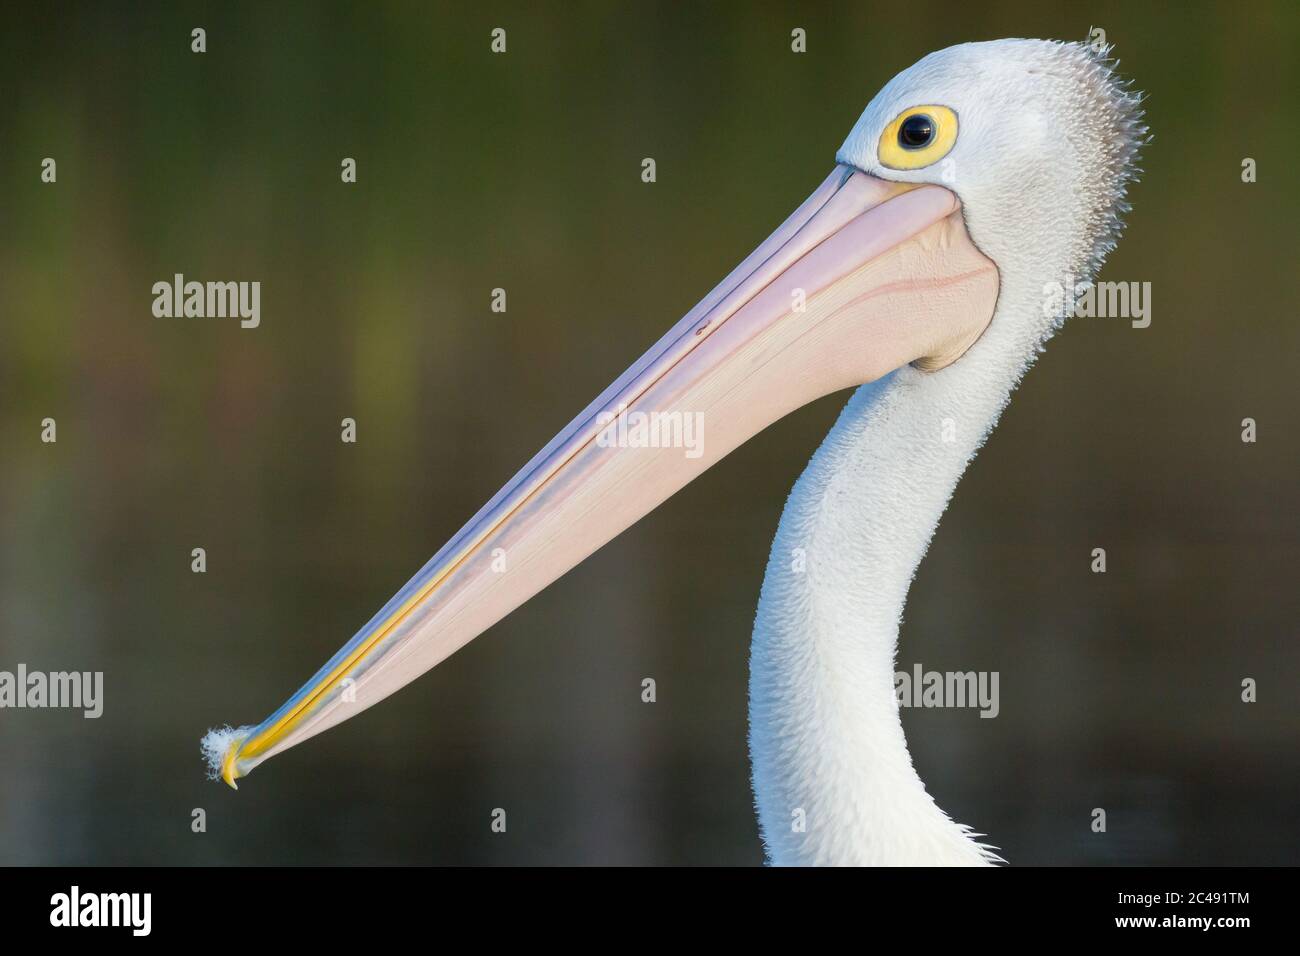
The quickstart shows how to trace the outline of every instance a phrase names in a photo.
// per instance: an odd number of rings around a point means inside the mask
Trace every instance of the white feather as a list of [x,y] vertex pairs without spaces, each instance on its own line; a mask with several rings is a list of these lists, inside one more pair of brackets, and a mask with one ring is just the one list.
[[[775,864],[988,864],[1001,858],[938,808],[912,767],[900,721],[893,680],[899,623],[911,579],[961,475],[996,422],[1013,389],[1062,319],[1043,312],[1045,284],[1092,274],[1116,240],[1138,149],[1145,139],[1138,99],[1118,82],[1104,58],[1084,46],[1024,39],[960,45],[929,55],[891,81],[869,105],[839,152],[838,160],[883,178],[943,185],[960,195],[970,237],[1000,269],[999,301],[989,328],[967,354],[941,372],[905,368],[856,392],[789,497],[769,559],[753,634],[750,694],[750,743],[756,804],[769,858]],[[902,109],[925,104],[947,105],[959,115],[960,132],[948,162],[907,173],[885,169],[875,157],[880,132]],[[795,548],[805,554],[802,574],[794,567]],[[943,441],[945,419],[953,441]]]

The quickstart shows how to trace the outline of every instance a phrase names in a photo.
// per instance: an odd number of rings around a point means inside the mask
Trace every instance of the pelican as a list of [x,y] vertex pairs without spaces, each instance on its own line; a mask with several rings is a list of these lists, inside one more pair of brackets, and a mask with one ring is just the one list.
[[[858,387],[787,500],[767,565],[752,637],[749,712],[753,791],[766,855],[772,864],[989,865],[1000,861],[993,848],[938,807],[914,769],[902,729],[894,682],[897,635],[908,586],[960,477],[995,424],[1021,377],[1064,319],[1060,300],[1045,306],[1044,288],[1066,276],[1092,277],[1117,240],[1139,149],[1147,138],[1139,96],[1118,78],[1108,52],[1079,43],[1011,39],[959,45],[928,55],[892,79],[868,105],[841,146],[832,172],[779,228],[534,457],[313,677],[260,725],[210,731],[202,745],[212,773],[232,786],[263,762],[375,704],[445,659],[772,422],[821,395]],[[704,426],[694,447],[646,438],[648,422],[679,436],[682,421]]]

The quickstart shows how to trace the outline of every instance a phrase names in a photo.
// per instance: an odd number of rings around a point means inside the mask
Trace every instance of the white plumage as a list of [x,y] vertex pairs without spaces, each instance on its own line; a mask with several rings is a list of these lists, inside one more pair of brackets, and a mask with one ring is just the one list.
[[[857,390],[786,503],[767,568],[753,635],[750,693],[750,742],[756,803],[769,858],[776,864],[986,864],[1000,858],[937,807],[912,767],[892,686],[899,622],[911,580],[963,470],[990,432],[1017,383],[1060,322],[1060,314],[1044,314],[1044,287],[1069,275],[1089,277],[1116,241],[1137,151],[1145,137],[1138,100],[1120,84],[1103,57],[1084,46],[1026,39],[961,45],[929,55],[891,81],[867,108],[839,152],[838,160],[884,179],[942,184],[960,196],[971,238],[998,267],[1001,287],[994,317],[978,342],[958,361],[937,373],[908,367]],[[875,154],[881,130],[900,110],[921,103],[944,103],[961,117],[961,133],[945,164],[912,172],[883,168]],[[794,573],[791,555],[803,548],[806,571]],[[791,827],[797,809],[806,832]]]

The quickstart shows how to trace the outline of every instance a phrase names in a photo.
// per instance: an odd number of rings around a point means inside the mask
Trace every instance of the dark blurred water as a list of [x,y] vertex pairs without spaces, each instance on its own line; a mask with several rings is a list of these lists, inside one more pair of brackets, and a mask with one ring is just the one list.
[[[957,42],[1006,36],[1080,37],[1100,25],[1143,90],[1154,135],[1126,234],[1104,277],[1153,283],[1151,328],[1080,318],[1052,343],[962,484],[911,592],[900,663],[1001,672],[1001,715],[913,710],[903,717],[918,769],[940,805],[1022,863],[1294,863],[1300,838],[1297,442],[1297,15],[1294,3],[1070,6],[1028,1],[992,4],[407,6],[177,4],[132,10],[90,4],[7,11],[0,61],[0,668],[103,670],[107,700],[99,721],[64,711],[0,711],[0,863],[455,862],[759,863],[745,748],[747,643],[766,553],[786,493],[845,398],[836,395],[783,420],[451,660],[382,705],[265,766],[236,793],[204,781],[196,741],[212,723],[259,721],[341,644],[541,445],[779,222],[830,169],[837,146],[876,89],[922,54]],[[152,318],[150,286],[175,274],[262,281],[262,326]],[[339,184],[340,159],[358,159],[358,184]],[[489,832],[492,808],[509,808],[508,835]],[[508,28],[508,54],[488,53],[494,26]],[[789,53],[791,28],[808,30],[808,54]],[[1109,833],[1089,832],[1091,808],[1107,808]],[[359,421],[357,444],[338,441],[342,417]],[[1240,703],[1242,678],[1259,680],[1259,703]],[[1108,574],[1089,573],[1090,551],[1107,548]],[[38,180],[44,156],[58,159],[57,185]],[[658,703],[640,703],[642,677],[657,678]],[[192,27],[207,29],[208,53],[189,52]],[[508,313],[489,311],[492,288],[508,289]],[[1244,156],[1258,160],[1258,183],[1239,181]],[[1257,419],[1258,443],[1239,441],[1242,418]],[[208,573],[190,573],[193,547],[207,549]],[[642,157],[657,159],[658,182],[640,182]],[[44,417],[57,419],[58,443],[40,443]],[[207,833],[190,832],[193,809],[207,811]]]

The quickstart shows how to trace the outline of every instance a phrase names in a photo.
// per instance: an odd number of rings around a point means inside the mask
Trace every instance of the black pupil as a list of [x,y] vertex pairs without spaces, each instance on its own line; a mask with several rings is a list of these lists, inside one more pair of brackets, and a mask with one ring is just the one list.
[[934,135],[934,123],[928,115],[918,114],[908,117],[902,124],[899,131],[899,142],[905,149],[919,149],[929,144]]

